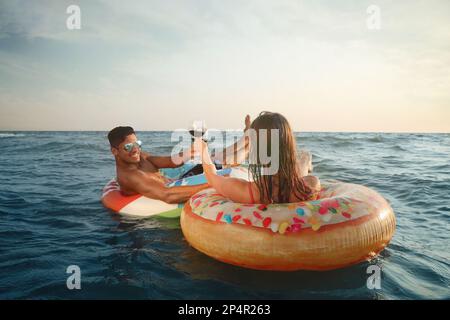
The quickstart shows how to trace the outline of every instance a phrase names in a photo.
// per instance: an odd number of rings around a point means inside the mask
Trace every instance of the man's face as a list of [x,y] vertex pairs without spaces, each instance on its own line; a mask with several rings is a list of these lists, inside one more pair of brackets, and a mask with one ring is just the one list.
[[[140,149],[137,144],[137,140],[138,140],[135,134],[131,134],[126,137],[124,141],[115,148],[114,147],[111,149],[112,153],[123,161],[127,163],[139,163],[140,159]],[[129,144],[134,144],[132,147],[131,151],[125,151],[125,145]]]

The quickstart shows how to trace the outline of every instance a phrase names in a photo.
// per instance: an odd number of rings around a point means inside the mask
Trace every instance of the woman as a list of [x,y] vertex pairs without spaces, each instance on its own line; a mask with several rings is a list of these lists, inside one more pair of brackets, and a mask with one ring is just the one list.
[[[307,164],[298,162],[295,139],[289,124],[285,117],[278,113],[262,112],[251,124],[250,129],[254,130],[251,136],[248,129],[245,134],[250,138],[250,159],[249,170],[253,178],[253,183],[237,178],[218,176],[215,167],[212,163],[206,143],[200,139],[195,140],[197,148],[202,148],[203,169],[209,184],[221,194],[233,201],[239,203],[260,203],[264,204],[277,203],[289,203],[316,199],[320,189],[320,183],[318,178],[313,176],[302,176],[308,171]],[[256,155],[265,154],[269,154],[272,144],[270,130],[278,129],[279,161],[278,171],[267,174],[262,174],[269,169],[269,165],[264,165]],[[261,139],[260,133],[265,134],[261,129],[267,129],[267,144]],[[310,163],[310,159],[305,158]]]

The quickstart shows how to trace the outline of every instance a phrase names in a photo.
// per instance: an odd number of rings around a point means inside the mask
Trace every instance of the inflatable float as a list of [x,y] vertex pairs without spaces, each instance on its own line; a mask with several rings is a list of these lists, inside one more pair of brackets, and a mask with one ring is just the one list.
[[393,210],[385,199],[375,191],[364,186],[334,181],[323,181],[318,200],[288,204],[254,205],[233,203],[212,189],[203,190],[192,197],[183,208],[181,215],[181,228],[186,239],[194,248],[207,255],[223,262],[252,269],[289,271],[290,270],[329,270],[349,266],[372,258],[387,246],[394,234],[396,222]]
[[[115,212],[120,214],[138,217],[143,217],[158,216],[170,218],[176,218],[180,216],[184,204],[171,204],[158,200],[148,198],[139,194],[128,196],[122,194],[118,183],[114,177],[106,185],[103,189],[101,199],[104,206]],[[175,186],[196,185],[206,183],[205,175],[201,174],[200,175],[190,176],[183,179],[176,180],[168,184],[169,187]],[[242,167],[233,167],[219,170],[218,174],[248,179],[248,172],[246,168]],[[193,166],[189,165],[174,169],[166,169],[162,173],[167,176],[172,178],[178,175],[185,174]]]

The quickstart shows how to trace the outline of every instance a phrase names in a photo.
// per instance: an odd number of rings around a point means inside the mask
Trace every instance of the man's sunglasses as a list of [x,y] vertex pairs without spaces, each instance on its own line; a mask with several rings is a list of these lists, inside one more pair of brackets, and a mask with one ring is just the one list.
[[135,146],[140,149],[141,149],[142,143],[140,140],[137,140],[137,141],[130,143],[125,144],[123,147],[126,152],[131,152],[133,150],[134,146]]

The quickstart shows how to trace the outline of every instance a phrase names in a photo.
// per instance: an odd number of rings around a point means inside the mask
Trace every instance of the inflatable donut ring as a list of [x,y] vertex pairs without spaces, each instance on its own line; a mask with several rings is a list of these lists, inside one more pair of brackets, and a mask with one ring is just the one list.
[[396,222],[394,213],[387,201],[375,191],[364,186],[334,181],[322,181],[322,189],[317,200],[297,203],[265,205],[259,204],[242,204],[234,203],[220,195],[213,189],[206,189],[193,196],[186,204],[181,214],[181,228],[186,239],[194,248],[207,255],[223,262],[252,269],[271,270],[330,270],[348,266],[371,259],[387,246],[394,234]]

